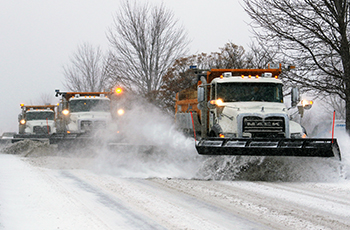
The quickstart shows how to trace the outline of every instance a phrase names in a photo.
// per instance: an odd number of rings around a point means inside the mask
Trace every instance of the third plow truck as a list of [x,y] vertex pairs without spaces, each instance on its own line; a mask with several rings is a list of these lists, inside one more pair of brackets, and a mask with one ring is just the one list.
[[44,142],[48,141],[50,136],[56,131],[55,124],[55,110],[57,106],[48,104],[49,105],[27,105],[21,104],[21,112],[18,116],[19,128],[18,134],[16,134],[12,140],[13,143],[18,141],[27,140],[44,141]]
[[[284,67],[280,64],[270,65],[265,69],[220,69],[202,70],[194,69],[198,79],[197,84],[193,87],[183,90],[176,95],[176,123],[183,131],[194,135],[196,139],[196,148],[199,154],[208,155],[240,155],[265,156],[325,157],[332,157],[340,160],[341,156],[337,140],[332,138],[307,138],[305,129],[297,122],[290,119],[289,110],[283,102],[283,84],[279,77],[283,70],[290,70],[292,66]],[[301,114],[312,105],[310,101],[300,101],[298,88],[292,88],[291,103],[292,107],[296,107]]]

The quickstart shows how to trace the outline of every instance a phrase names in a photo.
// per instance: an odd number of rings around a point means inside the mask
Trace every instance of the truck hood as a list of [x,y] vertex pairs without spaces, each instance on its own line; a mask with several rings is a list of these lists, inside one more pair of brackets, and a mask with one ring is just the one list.
[[274,113],[281,114],[287,114],[287,110],[286,106],[282,103],[266,102],[235,102],[233,103],[224,103],[224,107],[222,113],[227,115],[236,117],[237,115],[242,114],[249,113],[258,115],[263,117],[268,114]]
[[77,133],[83,132],[90,131],[98,126],[99,128],[102,124],[102,127],[107,126],[107,125],[112,119],[111,113],[109,112],[94,112],[88,111],[90,112],[81,112],[71,113],[70,116],[70,121],[67,128],[70,132]]
[[27,121],[26,124],[28,126],[34,127],[35,126],[48,126],[46,125],[52,126],[54,125],[54,121],[52,120],[29,120],[31,121]]
[[111,119],[111,115],[110,112],[77,112],[75,113],[71,113],[70,115],[70,119],[73,120],[107,120]]
[[287,110],[286,106],[282,103],[266,102],[233,102],[231,103],[224,103],[222,108],[219,107],[218,111],[218,117],[215,123],[218,123],[224,133],[236,133],[238,137],[242,137],[242,133],[243,121],[244,117],[259,117],[263,119],[270,117],[283,117],[285,121],[286,136],[289,137],[289,122]]
[[[47,126],[49,126],[50,133],[56,132],[55,123],[55,121],[53,120],[31,120],[26,122],[24,132],[28,134],[32,134],[37,133],[46,134],[47,132]],[[38,127],[42,127],[40,128],[38,130]]]

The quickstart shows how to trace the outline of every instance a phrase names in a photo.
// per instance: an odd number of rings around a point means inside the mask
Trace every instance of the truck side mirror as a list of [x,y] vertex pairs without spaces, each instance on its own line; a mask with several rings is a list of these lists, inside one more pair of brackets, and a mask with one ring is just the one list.
[[19,114],[18,117],[18,122],[20,122],[22,118],[22,114]]
[[60,90],[59,89],[55,89],[55,94],[56,92],[55,97],[58,97],[59,93],[60,95]]
[[205,92],[204,91],[204,87],[198,86],[197,89],[197,99],[200,104],[201,102],[205,101],[205,95],[204,97]]
[[291,91],[291,103],[292,107],[294,107],[298,104],[300,100],[300,96],[299,89],[298,87],[293,87]]

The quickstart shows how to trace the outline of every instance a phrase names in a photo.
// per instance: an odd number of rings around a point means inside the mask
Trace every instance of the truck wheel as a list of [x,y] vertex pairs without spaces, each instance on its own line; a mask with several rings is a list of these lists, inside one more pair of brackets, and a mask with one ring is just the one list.
[[221,126],[218,124],[214,124],[216,125],[213,125],[211,130],[209,134],[210,137],[218,137],[220,133],[223,133]]
[[217,137],[218,136],[212,129],[209,134],[209,137]]

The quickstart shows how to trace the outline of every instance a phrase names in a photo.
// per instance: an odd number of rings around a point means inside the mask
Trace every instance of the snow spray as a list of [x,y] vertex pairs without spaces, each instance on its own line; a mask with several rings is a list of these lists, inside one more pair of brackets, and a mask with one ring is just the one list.
[[124,177],[136,177],[140,178],[157,177],[170,177],[193,178],[197,169],[199,168],[201,156],[197,155],[193,138],[187,138],[175,128],[174,119],[149,103],[143,101],[131,104],[129,109],[118,126],[119,133],[124,137],[122,142],[126,145],[115,145],[110,149],[100,150],[95,160],[96,170]]

